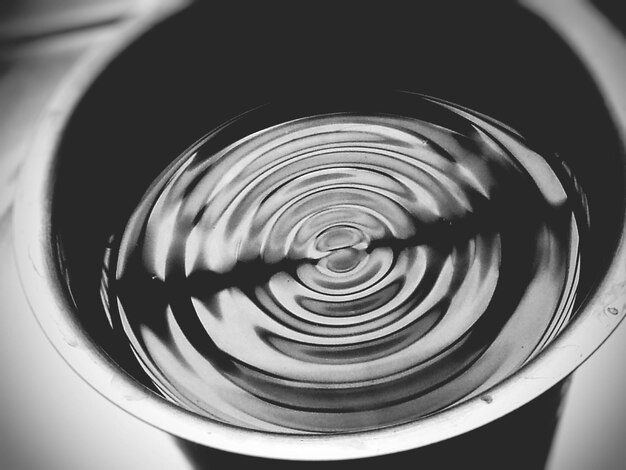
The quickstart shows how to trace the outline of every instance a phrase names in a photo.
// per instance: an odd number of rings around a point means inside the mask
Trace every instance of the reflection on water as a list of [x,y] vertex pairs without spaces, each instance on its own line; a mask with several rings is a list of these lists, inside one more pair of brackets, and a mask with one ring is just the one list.
[[[317,114],[263,126],[263,119],[272,105],[250,112],[214,132],[183,155],[156,179],[137,207],[122,233],[114,235],[106,254],[102,291],[112,325],[127,336],[139,361],[164,396],[192,411],[246,428],[293,433],[324,433],[371,429],[415,420],[488,388],[516,370],[558,334],[571,316],[580,267],[579,236],[586,226],[583,197],[562,162],[555,155],[540,155],[519,134],[493,120],[445,102],[406,94],[414,110],[398,113],[393,109]],[[230,128],[252,122],[259,130],[222,146]]]

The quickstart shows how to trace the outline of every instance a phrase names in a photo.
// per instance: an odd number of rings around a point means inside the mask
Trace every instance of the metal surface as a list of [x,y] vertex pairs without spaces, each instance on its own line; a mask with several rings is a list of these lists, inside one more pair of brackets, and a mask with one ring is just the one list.
[[[70,70],[92,52],[115,40],[119,31],[142,10],[131,5],[135,0],[112,2],[59,1],[14,1],[1,2],[0,10],[14,5],[21,15],[19,22],[13,21],[13,16],[4,16],[0,21],[0,209],[0,357],[0,467],[4,470],[23,470],[46,469],[50,470],[91,469],[96,470],[149,468],[154,470],[189,469],[188,461],[170,436],[133,418],[94,391],[72,371],[52,347],[40,328],[28,305],[19,280],[14,252],[12,205],[20,168],[30,148],[35,130],[50,101]],[[67,29],[46,28],[47,34],[42,36],[36,24],[47,25],[38,9],[42,4],[60,19],[69,19],[62,12],[78,4],[95,7],[108,2],[109,6],[103,10],[111,13],[114,2],[117,7],[127,6],[115,21],[101,21],[103,12],[82,8],[83,15],[69,15],[73,19],[97,18],[87,27]]]
[[[99,73],[121,49],[162,17],[166,12],[156,10],[152,13],[138,16],[102,48],[83,58],[77,63],[43,115],[18,194],[14,222],[17,259],[26,292],[39,321],[54,345],[71,366],[91,385],[117,405],[145,421],[190,441],[234,452],[267,457],[318,460],[365,457],[406,450],[440,441],[480,426],[508,413],[539,395],[566,377],[604,341],[626,313],[626,248],[622,241],[607,275],[574,324],[550,347],[549,354],[543,354],[516,375],[490,391],[487,397],[479,397],[419,422],[374,432],[331,436],[299,437],[264,434],[238,429],[204,419],[175,407],[137,384],[133,379],[120,373],[119,369],[79,327],[59,276],[56,256],[49,241],[49,193],[53,184],[54,157],[64,127],[77,101]],[[596,79],[611,106],[624,142],[626,134],[626,100],[623,92],[612,80],[616,71],[603,69],[607,63],[619,63],[625,51],[623,41],[613,41],[600,32],[584,39],[583,43],[589,46],[589,41],[599,41],[596,47],[608,52],[601,59],[577,46],[581,54],[589,58],[591,68],[597,72]],[[566,36],[576,23],[559,23]],[[543,12],[558,18],[560,9]]]

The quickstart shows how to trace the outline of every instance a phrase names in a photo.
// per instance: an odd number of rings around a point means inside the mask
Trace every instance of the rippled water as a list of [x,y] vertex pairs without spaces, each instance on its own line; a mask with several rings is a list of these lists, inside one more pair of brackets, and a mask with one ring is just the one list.
[[159,176],[135,210],[123,232],[114,236],[106,258],[102,289],[112,324],[126,335],[139,361],[163,395],[187,409],[237,426],[279,432],[336,432],[371,429],[415,420],[482,391],[512,373],[548,343],[566,323],[572,312],[580,267],[579,232],[587,223],[579,218],[583,199],[562,163],[554,156],[542,157],[515,132],[489,118],[437,100],[412,96],[420,111],[410,115],[379,111],[317,114],[272,125],[230,142],[230,128],[255,119],[255,110],[208,135]]

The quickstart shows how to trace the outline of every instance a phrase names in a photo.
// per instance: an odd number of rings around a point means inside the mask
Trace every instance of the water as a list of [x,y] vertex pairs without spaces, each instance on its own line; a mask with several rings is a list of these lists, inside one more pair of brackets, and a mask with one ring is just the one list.
[[112,326],[127,338],[138,360],[163,395],[184,408],[240,427],[287,433],[329,433],[372,429],[412,421],[482,392],[514,372],[554,338],[572,315],[581,262],[579,249],[586,225],[583,194],[556,155],[540,155],[516,132],[488,117],[436,100],[413,95],[405,97],[415,109],[330,112],[279,121],[270,106],[249,113],[213,132],[175,161],[154,182],[132,214],[124,230],[114,235],[105,257],[102,293]]

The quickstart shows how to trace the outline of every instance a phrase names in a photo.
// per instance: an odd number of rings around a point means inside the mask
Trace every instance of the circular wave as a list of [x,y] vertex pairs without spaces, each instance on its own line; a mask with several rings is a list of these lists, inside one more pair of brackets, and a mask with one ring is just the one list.
[[[174,162],[154,183],[131,216],[105,274],[106,302],[112,321],[122,327],[140,363],[164,395],[186,409],[235,425],[268,431],[304,433],[347,432],[409,422],[482,392],[519,368],[562,330],[572,312],[580,266],[578,205],[581,195],[573,197],[562,164],[536,153],[518,134],[493,120],[438,100],[412,97],[427,102],[433,111],[416,117],[386,112],[337,112],[307,116],[266,127],[226,145],[216,145],[234,123],[213,132]],[[254,119],[254,111],[232,122]]]

